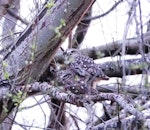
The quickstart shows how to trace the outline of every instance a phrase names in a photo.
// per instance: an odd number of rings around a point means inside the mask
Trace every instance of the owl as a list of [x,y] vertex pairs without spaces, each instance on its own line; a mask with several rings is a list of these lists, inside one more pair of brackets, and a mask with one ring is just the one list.
[[75,73],[81,76],[86,77],[86,81],[92,80],[91,81],[92,83],[94,79],[95,81],[95,78],[100,78],[102,80],[108,80],[109,78],[108,76],[104,74],[104,73],[100,67],[100,65],[96,64],[93,59],[87,56],[82,55],[78,50],[74,49],[70,49],[66,50],[63,54],[65,58],[66,63],[69,69],[71,69]]
[[96,90],[92,88],[90,89],[88,82],[86,82],[85,78],[86,80],[86,78],[77,74],[73,71],[71,69],[68,69],[64,70],[60,70],[57,74],[57,78],[59,83],[63,83],[61,84],[66,88],[64,89],[68,90],[77,95],[82,94],[93,94],[97,93],[97,90]]

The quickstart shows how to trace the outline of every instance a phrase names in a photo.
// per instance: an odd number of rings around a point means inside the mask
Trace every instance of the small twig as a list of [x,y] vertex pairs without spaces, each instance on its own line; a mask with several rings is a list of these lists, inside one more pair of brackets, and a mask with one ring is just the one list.
[[102,14],[91,18],[92,17],[85,19],[88,20],[96,20],[97,19],[105,16],[114,10],[119,4],[123,2],[123,0],[120,0],[114,4],[109,10]]
[[92,101],[97,101],[106,100],[110,100],[118,103],[120,107],[121,106],[123,109],[126,109],[124,110],[135,116],[138,117],[139,120],[144,120],[144,117],[142,113],[135,108],[134,107],[132,104],[127,102],[124,96],[124,95],[117,94],[111,93],[101,93],[97,95],[91,95],[90,98]]
[[[131,95],[136,95],[143,94],[143,93],[147,95],[147,96],[150,95],[150,90],[148,87],[147,90],[143,84],[143,86],[139,85],[138,87],[138,85],[134,85],[130,86],[131,85],[125,85],[125,86],[119,89],[119,92],[123,94],[126,93],[130,94]],[[97,88],[98,91],[108,93],[113,92],[111,93],[117,92],[118,86],[120,85],[116,84],[109,84],[111,83],[103,85],[98,85]]]
[[94,121],[93,117],[94,119],[94,112],[92,107],[94,103],[94,102],[91,101],[89,105],[89,103],[84,103],[84,106],[87,110],[87,114],[89,117],[86,123],[87,125],[86,129],[88,130],[92,128],[93,124],[93,119]]
[[18,20],[20,20],[23,24],[28,25],[30,23],[25,19],[23,19],[11,10],[9,8],[8,11],[9,15],[10,15],[17,19]]
[[[141,125],[143,122],[138,121],[135,117],[131,116],[130,117],[126,117],[126,114],[121,114],[120,116],[121,120],[119,125],[118,117],[115,117],[109,120],[104,122],[105,123],[98,124],[98,125],[93,127],[92,130],[104,129],[108,129],[106,128],[111,129],[118,129],[118,128],[121,124],[121,129],[125,129],[126,127],[126,129],[130,127],[132,123],[133,123],[138,126],[138,125],[141,126],[143,125]],[[137,123],[135,123],[136,120]],[[135,125],[134,127],[136,127]]]

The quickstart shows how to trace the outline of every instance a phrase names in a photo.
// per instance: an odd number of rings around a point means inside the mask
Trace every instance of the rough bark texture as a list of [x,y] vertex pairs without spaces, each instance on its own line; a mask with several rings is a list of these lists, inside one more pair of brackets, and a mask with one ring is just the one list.
[[8,10],[8,9],[12,3],[14,1],[12,0],[0,0],[0,18],[1,20],[2,16],[6,14]]
[[[88,48],[88,52],[87,49],[83,49],[82,52],[85,53],[91,57],[94,57],[92,58],[96,59],[98,58],[96,54],[99,52],[104,53],[102,54],[106,57],[107,56],[113,56],[120,55],[123,43],[124,44],[126,45],[126,54],[135,54],[140,53],[139,49],[140,49],[139,37],[135,37],[133,38],[129,38],[125,40],[120,40],[104,44],[102,44],[99,46],[91,48]],[[150,36],[150,32],[145,32],[147,33],[143,34],[144,43],[141,43],[144,45],[145,53],[148,53],[149,49]]]
[[[94,1],[95,0],[75,0],[77,1],[71,0],[58,0],[51,9],[44,8],[39,15],[39,19],[38,17],[25,31],[18,39],[13,46],[12,46],[10,51],[5,54],[2,62],[0,68],[0,76],[1,80],[6,78],[6,74],[8,73],[9,77],[13,79],[17,79],[17,83],[25,83],[25,81],[31,82],[34,81],[38,80],[43,73],[45,71],[53,57],[55,53],[62,43],[69,34],[74,27],[79,21]],[[60,38],[58,35],[55,31],[58,27],[61,35]],[[61,19],[65,21],[66,26],[62,26],[61,23]]]
[[14,42],[16,37],[15,36],[15,27],[17,23],[17,19],[9,14],[9,11],[10,11],[17,15],[19,11],[20,7],[20,1],[18,0],[13,0],[10,6],[12,6],[12,7],[8,9],[8,11],[5,15],[4,18],[5,18],[3,23],[2,30],[2,37],[3,35],[2,40],[3,38],[1,45],[2,43],[2,47],[4,51],[7,51],[8,47],[11,46],[12,42]]

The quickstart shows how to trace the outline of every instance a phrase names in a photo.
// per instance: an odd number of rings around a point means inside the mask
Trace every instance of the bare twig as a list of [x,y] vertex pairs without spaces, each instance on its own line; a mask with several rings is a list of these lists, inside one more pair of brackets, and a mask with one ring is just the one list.
[[[119,88],[119,92],[123,94],[126,93],[133,95],[137,95],[145,93],[146,95],[150,95],[150,90],[145,88],[143,85],[143,87],[136,85],[128,86],[130,85],[126,85],[121,88]],[[106,85],[101,85],[97,86],[97,89],[101,92],[108,92],[106,93],[111,92],[113,93],[118,91],[118,86],[121,86],[117,84],[104,84]]]
[[25,19],[23,19],[18,15],[13,12],[11,11],[13,10],[8,9],[8,13],[12,16],[16,18],[16,19],[21,21],[23,24],[28,25],[30,23]]
[[[118,117],[115,117],[109,120],[104,122],[105,123],[98,124],[98,125],[93,127],[93,130],[102,129],[119,129],[117,128],[122,129],[129,129],[132,125],[130,124],[134,123],[134,128],[137,127],[143,126],[142,125],[143,122],[140,122],[137,118],[132,116],[128,117],[126,117],[126,114],[122,114],[120,115],[121,121],[119,121]],[[135,123],[136,122],[138,123]]]
[[123,2],[123,0],[120,0],[114,4],[109,10],[102,14],[97,16],[87,18],[86,20],[96,20],[97,19],[105,16],[115,9],[119,4]]

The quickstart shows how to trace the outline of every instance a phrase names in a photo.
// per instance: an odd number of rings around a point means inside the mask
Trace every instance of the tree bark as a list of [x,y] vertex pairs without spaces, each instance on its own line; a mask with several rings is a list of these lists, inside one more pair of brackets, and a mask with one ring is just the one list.
[[[139,42],[139,37],[135,37],[133,38],[129,38],[125,40],[121,40],[115,41],[109,43],[105,43],[100,45],[96,47],[90,48],[89,47],[87,52],[87,49],[82,49],[82,53],[87,53],[85,54],[95,59],[99,58],[98,57],[97,53],[99,52],[103,54],[105,57],[108,56],[113,56],[120,55],[123,43],[126,45],[126,54],[131,54],[133,55],[138,54],[140,53],[139,48],[140,50],[139,45],[140,45]],[[150,34],[150,31],[143,34],[144,43],[141,43],[144,45],[145,53],[148,53],[149,51]]]
[[15,27],[17,23],[17,19],[9,14],[9,10],[10,11],[17,15],[19,11],[20,7],[20,1],[18,0],[13,0],[10,6],[12,6],[12,8],[8,9],[7,14],[6,12],[4,19],[5,17],[3,24],[2,29],[3,27],[2,32],[2,34],[3,38],[2,38],[3,40],[1,44],[2,44],[2,47],[4,51],[7,51],[8,47],[13,43],[11,42],[14,42],[16,38],[15,35]]
[[2,17],[7,13],[8,9],[12,3],[14,1],[12,0],[0,0],[0,21]]
[[[3,79],[10,77],[8,78],[15,79],[20,84],[27,82],[32,82],[38,80],[43,73],[46,69],[53,58],[57,50],[61,45],[62,43],[69,34],[71,31],[80,20],[95,0],[75,0],[77,1],[71,0],[58,0],[51,9],[49,9],[45,7],[41,12],[38,17],[25,31],[18,39],[15,43],[4,56],[0,66],[0,78]],[[61,20],[64,20],[66,25],[64,27],[61,23]]]

